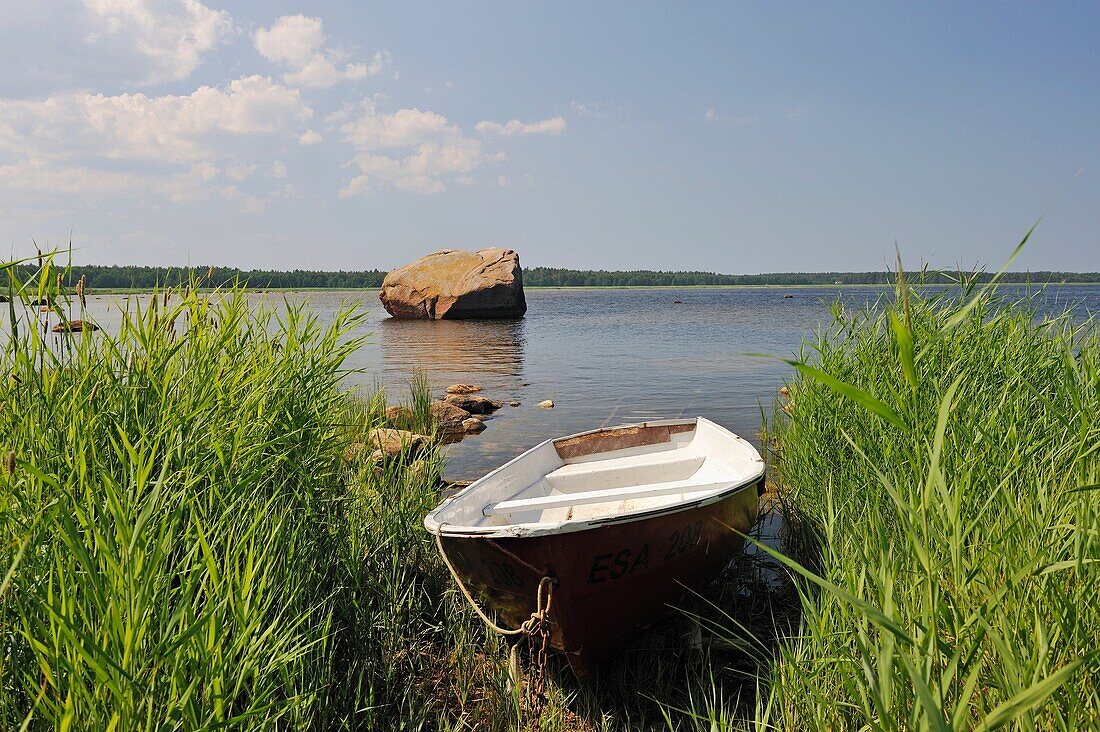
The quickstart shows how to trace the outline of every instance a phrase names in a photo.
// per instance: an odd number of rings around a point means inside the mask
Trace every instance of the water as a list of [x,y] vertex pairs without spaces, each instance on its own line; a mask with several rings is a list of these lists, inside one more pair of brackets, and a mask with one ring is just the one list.
[[[482,385],[480,394],[506,403],[487,423],[487,430],[447,447],[447,477],[474,479],[544,439],[594,428],[654,419],[705,416],[755,442],[763,412],[770,414],[776,393],[792,369],[780,360],[750,355],[760,353],[789,357],[796,354],[803,339],[830,320],[830,305],[840,296],[849,306],[873,301],[887,291],[881,288],[803,288],[573,289],[527,291],[528,316],[517,321],[410,321],[389,319],[373,291],[288,293],[289,300],[305,300],[327,321],[346,302],[364,307],[367,316],[359,334],[368,334],[367,343],[349,360],[349,383],[366,388],[385,386],[392,404],[407,398],[409,380],[415,368],[424,370],[438,396],[447,385],[460,382]],[[1100,312],[1100,286],[1054,286],[1040,296],[1044,313],[1062,313],[1069,303],[1081,303],[1081,311]],[[103,296],[89,300],[89,315],[108,330],[117,325],[126,296]],[[553,399],[554,409],[538,408],[538,402]],[[1002,294],[1024,293],[1023,288],[1002,288]],[[521,402],[520,408],[506,406],[511,399]]]

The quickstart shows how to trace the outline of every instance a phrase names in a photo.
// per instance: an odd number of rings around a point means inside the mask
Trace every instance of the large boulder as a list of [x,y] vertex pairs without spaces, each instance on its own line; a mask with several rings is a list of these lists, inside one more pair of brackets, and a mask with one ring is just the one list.
[[386,309],[394,318],[451,319],[519,318],[526,313],[519,256],[514,250],[499,248],[488,248],[473,252],[458,250],[446,250],[425,256],[413,263],[389,273],[384,280],[379,297]]

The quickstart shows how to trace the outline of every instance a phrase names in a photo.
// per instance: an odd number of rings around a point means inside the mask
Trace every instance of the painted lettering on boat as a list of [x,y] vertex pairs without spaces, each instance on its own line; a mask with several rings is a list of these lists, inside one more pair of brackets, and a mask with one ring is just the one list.
[[639,570],[647,569],[649,565],[649,544],[645,543],[637,551],[627,548],[614,553],[609,553],[597,555],[593,558],[588,580],[589,584],[599,583],[609,579],[615,580]]
[[665,560],[670,560],[694,548],[700,542],[702,522],[698,520],[696,523],[685,526],[681,529],[675,530],[670,537],[665,554]]
[[[650,549],[648,541],[637,548],[624,548],[618,551],[595,555],[591,564],[588,579],[588,584],[595,584],[610,580],[617,580],[640,571],[648,570],[650,561]],[[698,545],[701,537],[702,520],[675,529],[663,544],[659,556],[663,557],[663,561],[669,561],[689,551]]]

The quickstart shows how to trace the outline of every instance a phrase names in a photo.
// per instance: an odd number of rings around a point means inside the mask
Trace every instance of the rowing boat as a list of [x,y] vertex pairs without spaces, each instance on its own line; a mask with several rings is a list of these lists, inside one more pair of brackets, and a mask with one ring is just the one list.
[[543,442],[449,497],[424,518],[456,580],[472,601],[475,596],[508,625],[518,629],[546,604],[550,645],[564,652],[573,671],[582,678],[624,646],[689,591],[701,589],[728,565],[755,519],[764,480],[764,462],[753,445],[705,418],[653,422],[591,431]]

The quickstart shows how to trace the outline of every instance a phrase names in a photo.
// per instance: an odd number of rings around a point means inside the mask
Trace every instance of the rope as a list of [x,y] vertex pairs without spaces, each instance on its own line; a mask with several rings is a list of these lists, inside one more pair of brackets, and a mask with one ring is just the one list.
[[[439,524],[439,532],[435,534],[436,543],[444,562],[454,577],[461,592],[480,619],[493,631],[504,636],[515,636],[523,634],[531,634],[539,624],[546,621],[552,600],[551,587],[554,582],[553,578],[545,576],[540,580],[537,595],[537,610],[516,629],[503,628],[492,621],[485,613],[468,590],[443,547],[441,536],[444,524]],[[544,588],[546,588],[544,605]]]

